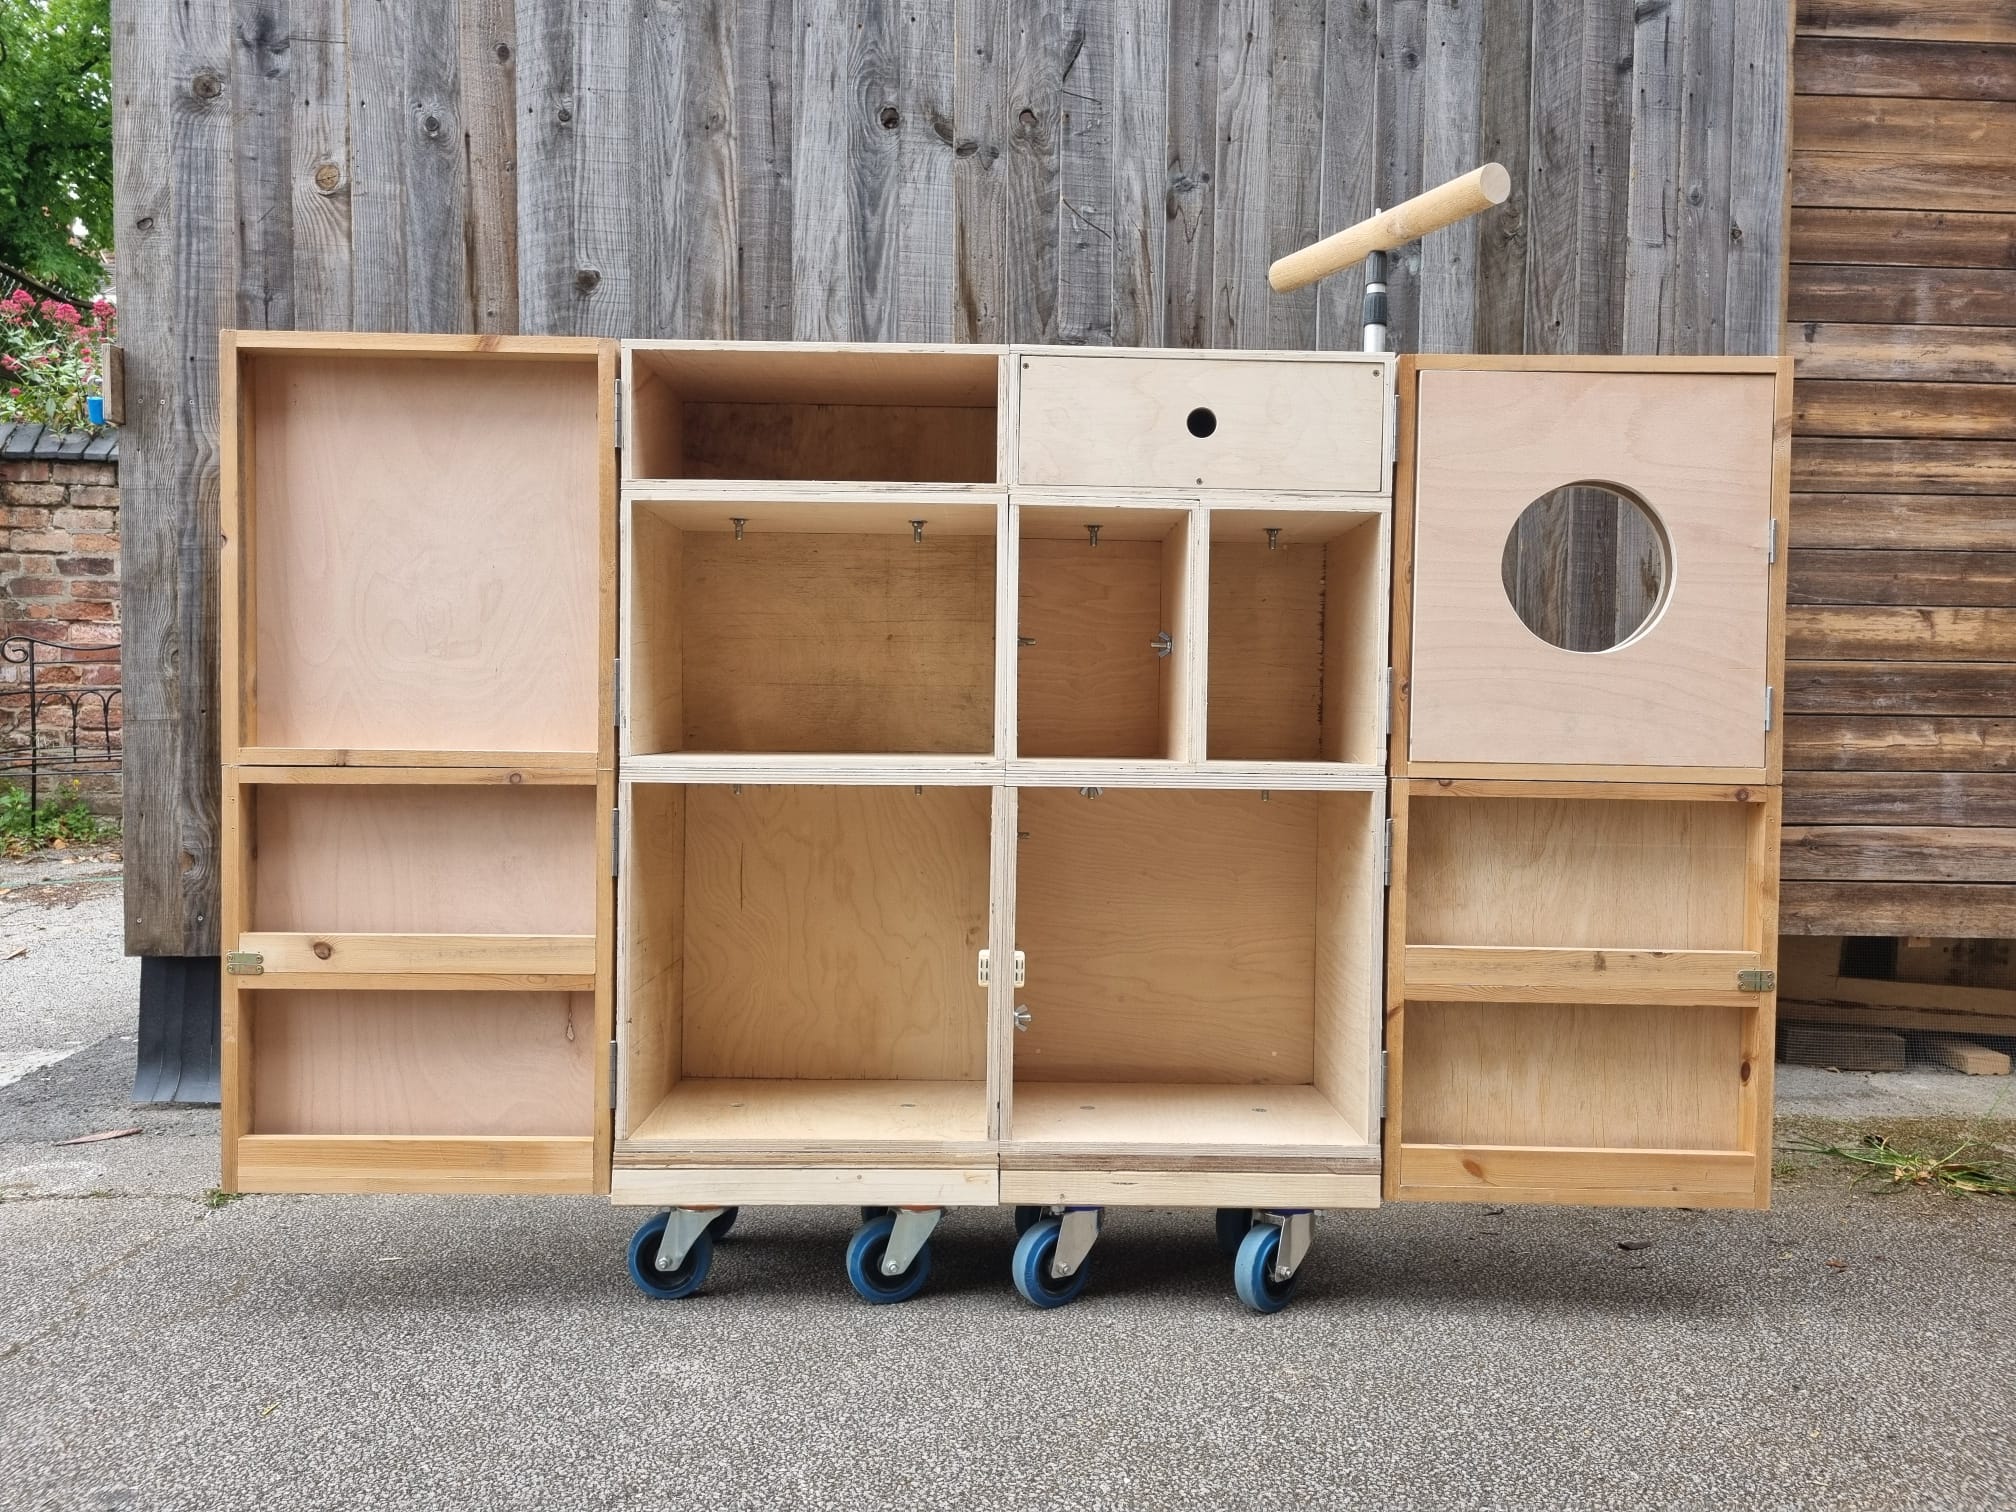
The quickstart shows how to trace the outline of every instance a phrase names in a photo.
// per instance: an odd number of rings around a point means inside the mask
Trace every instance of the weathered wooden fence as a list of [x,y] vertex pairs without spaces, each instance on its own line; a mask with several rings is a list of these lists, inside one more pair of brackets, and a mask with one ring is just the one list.
[[1770,352],[1779,340],[1789,18],[1784,0],[608,0],[113,0],[119,276],[129,393],[122,470],[126,517],[128,950],[187,956],[216,950],[216,332],[220,326],[1332,348],[1357,344],[1359,284],[1349,275],[1284,299],[1265,289],[1270,258],[1487,158],[1511,168],[1514,203],[1410,251],[1393,275],[1393,341],[1400,350]]

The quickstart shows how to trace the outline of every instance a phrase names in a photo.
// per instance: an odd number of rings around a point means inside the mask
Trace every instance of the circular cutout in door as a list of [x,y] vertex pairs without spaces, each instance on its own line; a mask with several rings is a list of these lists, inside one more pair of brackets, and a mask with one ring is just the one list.
[[1519,619],[1539,638],[1561,649],[1583,654],[1613,650],[1642,633],[1656,618],[1672,582],[1671,547],[1663,527],[1650,507],[1633,492],[1608,483],[1585,479],[1550,490],[1524,508],[1505,540],[1501,563],[1503,587]]

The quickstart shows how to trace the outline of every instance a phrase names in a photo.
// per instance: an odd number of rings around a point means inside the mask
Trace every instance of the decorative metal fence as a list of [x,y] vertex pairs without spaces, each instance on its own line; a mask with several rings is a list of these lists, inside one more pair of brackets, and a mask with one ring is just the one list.
[[75,645],[19,634],[0,638],[0,778],[22,782],[28,794],[31,824],[39,814],[44,796],[63,781],[80,776],[118,772],[122,756],[121,726],[120,645]]

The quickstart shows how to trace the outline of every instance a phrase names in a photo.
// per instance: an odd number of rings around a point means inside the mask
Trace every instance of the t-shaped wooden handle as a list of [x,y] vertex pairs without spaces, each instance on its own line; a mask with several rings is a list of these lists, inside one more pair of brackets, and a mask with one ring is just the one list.
[[1276,293],[1296,290],[1360,262],[1372,252],[1390,250],[1506,201],[1510,192],[1510,175],[1500,163],[1489,163],[1273,262],[1269,270],[1269,284]]

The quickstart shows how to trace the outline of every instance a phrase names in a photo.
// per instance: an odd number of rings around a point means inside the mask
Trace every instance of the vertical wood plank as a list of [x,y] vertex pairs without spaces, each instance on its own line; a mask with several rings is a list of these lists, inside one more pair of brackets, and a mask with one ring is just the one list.
[[576,156],[576,7],[573,0],[515,0],[516,126],[515,133],[518,302],[520,326],[528,334],[572,334],[576,308],[573,216]]
[[1726,350],[1724,331],[1731,197],[1731,113],[1734,76],[1734,27],[1731,9],[1718,3],[1689,6],[1685,19],[1674,282],[1674,325],[1660,350],[1684,353],[1719,353]]
[[1584,0],[1581,64],[1584,76],[1580,97],[1583,166],[1579,182],[1575,232],[1575,297],[1580,308],[1574,344],[1559,350],[1595,354],[1624,352],[1624,310],[1627,273],[1629,201],[1637,116],[1631,84],[1634,66],[1634,7],[1597,0]]
[[894,63],[887,53],[884,24],[894,7],[883,0],[862,7],[835,0],[805,0],[801,10],[803,32],[793,156],[795,178],[793,199],[794,337],[811,340],[889,339],[894,334],[893,275],[897,172],[894,126],[884,126],[883,111],[896,112]]
[[1507,168],[1513,191],[1507,202],[1484,216],[1477,232],[1476,317],[1470,351],[1515,353],[1525,351],[1530,203],[1530,157],[1533,0],[1492,0],[1484,7],[1478,160],[1500,162]]
[[1289,350],[1314,349],[1317,341],[1317,294],[1313,287],[1285,295],[1274,294],[1265,284],[1267,264],[1320,237],[1319,203],[1322,189],[1321,148],[1324,95],[1326,0],[1272,0],[1268,24],[1268,96],[1265,203],[1265,239],[1251,270],[1242,270],[1266,310],[1264,334],[1249,320],[1250,344]]
[[1169,28],[1167,176],[1165,214],[1165,296],[1164,341],[1172,347],[1208,347],[1213,328],[1215,185],[1218,92],[1218,6],[1210,0],[1170,0]]
[[632,0],[580,0],[573,136],[575,146],[572,285],[575,309],[570,329],[582,335],[629,337],[650,334],[639,327],[634,310],[637,250],[632,154],[634,138],[630,109],[633,45]]
[[292,325],[297,329],[342,330],[351,328],[352,285],[348,79],[349,46],[344,24],[345,0],[298,0],[289,8],[293,26],[290,40],[289,191],[291,205]]
[[992,0],[954,0],[954,111],[952,328],[954,340],[989,343],[1005,341],[1005,255],[1008,166],[1004,160],[1009,134],[1006,11]]
[[[721,0],[703,0],[693,5],[639,4],[629,26],[635,60],[627,104],[635,222],[639,238],[633,295],[634,336],[661,338],[716,335],[724,304],[733,308],[732,154],[721,109],[726,47],[709,45],[727,23]],[[724,254],[723,232],[732,239]]]
[[237,237],[235,323],[242,328],[285,329],[293,325],[293,203],[289,155],[291,142],[292,46],[287,19],[273,0],[239,0],[232,6],[230,94],[235,103],[232,124]]
[[737,291],[734,334],[745,339],[788,339],[792,330],[793,288],[792,158],[798,29],[794,0],[771,0],[766,6],[731,6],[734,139]]
[[[1484,0],[1439,0],[1426,11],[1422,176],[1423,185],[1438,184],[1477,167],[1482,105]],[[1460,352],[1469,350],[1476,326],[1479,220],[1473,217],[1425,238],[1420,252],[1420,304],[1417,351]]]
[[1064,63],[1063,12],[1061,0],[1032,0],[1011,8],[1007,19],[1009,127],[1007,141],[1004,257],[1005,339],[1015,342],[1057,342],[1059,174],[1057,134],[1061,102],[1058,86]]
[[898,156],[899,187],[895,247],[899,262],[894,293],[897,337],[908,342],[943,342],[951,339],[952,315],[951,273],[955,212],[952,172],[956,149],[956,68],[953,50],[953,18],[950,0],[911,0],[897,7],[894,21],[901,87]]
[[[1378,69],[1377,0],[1327,0],[1324,40],[1320,183],[1318,210],[1319,234],[1329,234],[1366,217],[1376,208],[1375,83]],[[1336,274],[1315,286],[1317,348],[1327,350],[1359,350],[1362,340],[1363,265]]]
[[125,707],[124,821],[126,949],[138,955],[199,955],[218,951],[220,774],[217,722],[218,331],[233,318],[236,288],[230,77],[231,10],[227,0],[190,0],[172,7],[122,0],[113,10],[114,182],[127,395],[121,458]]
[[1113,95],[1114,145],[1112,340],[1118,345],[1161,345],[1164,327],[1165,176],[1163,146],[1168,136],[1168,0],[1114,0]]
[[1058,209],[1057,294],[1057,341],[1077,345],[1110,345],[1113,340],[1114,243],[1116,175],[1113,113],[1114,19],[1112,0],[1067,0],[1061,12],[1057,121]]
[[1680,278],[1678,236],[1685,18],[1687,13],[1671,4],[1640,5],[1633,44],[1632,86],[1635,100],[1631,140],[1627,259],[1625,269],[1623,340],[1626,353],[1657,353],[1665,350],[1675,331],[1677,287]]
[[1213,171],[1214,199],[1212,317],[1209,346],[1232,349],[1263,346],[1267,329],[1270,292],[1265,282],[1267,227],[1270,18],[1267,0],[1223,0],[1218,13],[1217,140]]
[[[516,130],[516,24],[514,0],[460,0],[456,81],[460,97],[462,180],[467,196],[465,241],[470,324],[463,328],[485,333],[512,333],[519,330]],[[433,256],[447,255],[448,249],[434,249]]]
[[[1376,205],[1393,206],[1419,193],[1423,186],[1421,157],[1425,111],[1426,0],[1380,0],[1378,11],[1378,43],[1379,69],[1375,92]],[[1395,250],[1389,259],[1389,350],[1418,351],[1421,246],[1418,242]]]
[[407,266],[404,215],[404,67],[405,39],[386,0],[352,0],[349,16],[352,37],[350,95],[352,155],[351,186],[353,270],[353,318],[356,330],[396,331],[406,325]]
[[1531,92],[1526,221],[1530,248],[1524,323],[1527,351],[1546,354],[1575,353],[1580,344],[1579,267],[1582,245],[1578,232],[1583,164],[1584,29],[1581,0],[1542,0],[1534,5],[1530,51]]
[[1772,354],[1781,350],[1783,315],[1782,300],[1790,96],[1787,17],[1778,5],[1740,6],[1734,17],[1729,228],[1725,282],[1724,342],[1731,353]]

